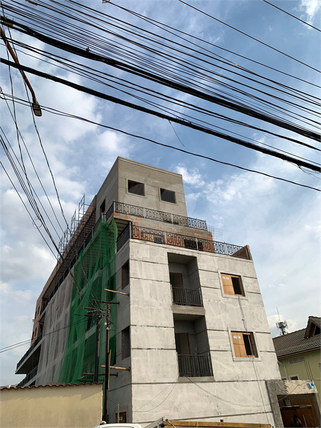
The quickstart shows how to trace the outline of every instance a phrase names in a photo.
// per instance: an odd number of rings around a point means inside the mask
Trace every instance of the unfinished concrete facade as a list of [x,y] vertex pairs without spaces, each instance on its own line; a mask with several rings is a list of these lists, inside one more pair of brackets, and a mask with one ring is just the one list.
[[[269,424],[275,425],[265,380],[280,379],[277,361],[254,267],[249,248],[213,241],[205,221],[188,218],[181,175],[124,159],[118,158],[98,193],[91,204],[85,221],[78,228],[65,250],[66,258],[72,248],[81,249],[81,236],[90,243],[90,226],[101,219],[115,220],[118,230],[116,265],[116,289],[126,294],[117,295],[118,304],[116,334],[116,365],[130,369],[110,378],[108,407],[109,421],[115,423],[118,405],[123,422],[150,423],[164,416],[173,419]],[[63,356],[63,349],[66,338],[60,340],[53,339],[50,333],[59,325],[60,329],[68,326],[67,317],[71,284],[70,262],[63,270],[59,265],[47,283],[37,303],[32,346],[18,364],[16,373],[27,373],[25,385],[55,382]],[[59,305],[54,307],[58,294],[62,292],[64,302],[59,313]],[[86,332],[89,341],[94,334],[94,328]],[[92,367],[84,367],[84,371],[92,372]]]

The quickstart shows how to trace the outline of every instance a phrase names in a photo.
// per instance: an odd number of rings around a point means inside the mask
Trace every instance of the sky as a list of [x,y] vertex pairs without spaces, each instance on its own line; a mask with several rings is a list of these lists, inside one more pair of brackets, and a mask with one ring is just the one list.
[[[35,118],[36,129],[30,107],[15,102],[16,121],[26,146],[19,140],[29,178],[54,224],[44,192],[38,181],[26,152],[27,148],[57,216],[63,222],[51,175],[40,144],[44,147],[59,194],[65,216],[69,223],[83,194],[89,204],[118,156],[183,174],[188,216],[202,219],[215,228],[217,237],[228,243],[250,246],[272,335],[279,335],[276,325],[277,320],[287,320],[288,332],[305,328],[309,316],[320,316],[321,216],[320,192],[159,146],[98,125],[102,124],[182,149],[320,189],[320,175],[307,170],[303,171],[294,164],[237,145],[228,141],[104,100],[52,81],[28,73],[29,79],[40,105],[85,118],[87,122],[53,114],[44,109],[42,117]],[[320,89],[307,83],[320,84],[320,74],[311,68],[321,69],[320,32],[260,0],[163,0],[116,0],[110,3],[83,1],[78,3],[86,4],[157,34],[163,34],[160,29],[119,8],[121,6],[197,37],[198,44],[232,62],[270,79],[320,97]],[[17,384],[24,376],[14,374],[16,364],[30,346],[25,341],[30,340],[36,300],[56,263],[56,259],[38,232],[43,230],[37,219],[32,221],[5,172],[7,171],[23,200],[27,202],[3,149],[1,149],[0,187],[1,221],[0,231],[1,361],[0,385]],[[1,126],[15,153],[19,156],[17,132],[8,108],[13,111],[13,104],[8,98],[13,91],[15,97],[26,100],[26,93],[20,73],[1,64],[0,82],[1,90]],[[279,138],[263,131],[240,127],[217,120],[215,124],[257,141],[259,145],[269,144],[316,162],[321,162],[316,151]],[[321,2],[317,0],[272,1],[274,4],[313,26],[321,27]],[[57,67],[54,61],[43,62],[39,53],[29,56],[21,45],[17,51],[20,63],[82,85],[88,85],[88,79]],[[12,29],[11,38],[43,51],[49,49],[44,43]],[[169,88],[162,88],[163,93],[194,104],[196,100],[191,95],[178,93]],[[217,113],[229,115],[229,110],[202,101],[198,104]],[[233,111],[233,117],[254,125],[254,119]],[[93,83],[92,88],[116,95],[116,90]],[[122,70],[107,69],[117,79],[128,77]],[[256,62],[217,49],[214,45],[233,51]],[[318,143],[296,135],[299,140],[317,147]],[[275,72],[272,68],[297,76],[300,80]],[[293,137],[293,133],[273,127],[274,131]],[[56,244],[62,234],[60,229],[56,235],[50,226]],[[286,56],[261,44],[257,40],[284,52]],[[185,107],[179,109],[180,114],[193,114]],[[1,42],[1,58],[8,58]],[[252,39],[230,27],[232,26],[258,40]],[[52,4],[51,0],[44,0],[38,4]],[[156,89],[155,85],[145,81],[146,86]],[[270,68],[259,66],[258,62],[266,63]],[[142,83],[138,78],[132,77],[132,81]],[[213,91],[219,85],[212,81]],[[152,60],[159,60],[154,52]],[[41,7],[30,3],[30,8]],[[16,5],[27,3],[21,0]],[[272,130],[268,123],[265,129]],[[300,63],[288,57],[295,57]],[[213,17],[229,25],[224,25]]]

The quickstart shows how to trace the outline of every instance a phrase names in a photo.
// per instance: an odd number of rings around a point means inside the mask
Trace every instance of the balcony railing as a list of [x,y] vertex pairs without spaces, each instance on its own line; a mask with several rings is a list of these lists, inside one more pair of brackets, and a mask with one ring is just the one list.
[[184,355],[178,354],[178,358],[179,374],[180,377],[198,377],[213,376],[212,367],[210,356],[209,352],[202,355]]
[[173,303],[177,305],[192,306],[203,307],[201,292],[200,288],[194,290],[186,289],[179,287],[172,287],[173,297]]
[[251,260],[251,256],[247,246],[243,247],[237,245],[203,239],[191,236],[174,233],[132,225],[130,238],[162,244],[165,244],[199,251],[231,256]]
[[17,371],[20,366],[21,366],[24,361],[30,354],[35,348],[38,344],[42,338],[42,333],[40,333],[40,334],[30,347],[19,361],[17,364],[16,369]]
[[132,205],[120,202],[114,201],[110,208],[106,211],[106,220],[108,221],[112,214],[115,213],[130,215],[151,220],[169,223],[173,224],[207,231],[207,225],[206,221],[174,214],[155,210],[147,208]]

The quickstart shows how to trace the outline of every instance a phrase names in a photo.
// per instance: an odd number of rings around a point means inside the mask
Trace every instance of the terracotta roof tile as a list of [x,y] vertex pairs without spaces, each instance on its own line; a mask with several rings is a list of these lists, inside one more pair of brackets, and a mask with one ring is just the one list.
[[39,388],[64,387],[73,386],[94,385],[101,385],[104,383],[102,382],[86,382],[88,383],[73,384],[67,383],[69,384],[61,383],[49,384],[43,385],[23,386],[20,387],[16,386],[2,386],[1,385],[0,390],[14,390]]

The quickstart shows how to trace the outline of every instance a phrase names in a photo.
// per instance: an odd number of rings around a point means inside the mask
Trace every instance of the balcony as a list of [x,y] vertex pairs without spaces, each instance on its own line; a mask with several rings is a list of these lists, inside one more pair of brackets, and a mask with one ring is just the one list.
[[30,347],[19,361],[17,364],[16,369],[16,374],[22,374],[27,373],[38,364],[40,352],[40,346],[39,344],[42,338],[42,333],[40,333],[40,334]]
[[201,292],[200,288],[194,290],[186,289],[185,289],[181,287],[172,287],[173,299],[173,303],[177,305],[202,307],[203,305],[202,299]]
[[113,214],[120,214],[129,215],[141,218],[178,225],[192,228],[207,231],[207,225],[206,221],[174,214],[155,210],[147,208],[132,205],[120,202],[114,201],[110,208],[106,211],[106,220],[108,221]]
[[202,355],[184,355],[178,354],[178,358],[179,374],[180,377],[200,377],[213,376],[212,366],[209,352]]
[[130,239],[136,239],[151,242],[158,244],[163,244],[200,251],[235,257],[250,260],[252,260],[248,245],[244,247],[232,244],[199,238],[194,236],[191,236],[154,229],[142,227],[129,223],[128,225],[119,236],[117,242],[117,251],[119,251],[124,244]]

